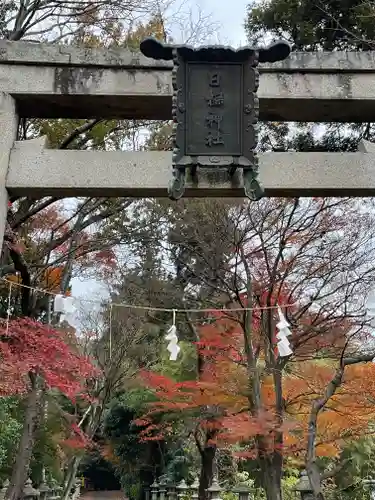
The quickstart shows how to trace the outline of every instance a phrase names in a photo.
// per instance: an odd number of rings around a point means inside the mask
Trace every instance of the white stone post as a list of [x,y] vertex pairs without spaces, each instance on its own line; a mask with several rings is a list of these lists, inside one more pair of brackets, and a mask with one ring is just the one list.
[[0,93],[0,255],[2,249],[8,205],[8,196],[5,187],[6,180],[8,169],[10,153],[17,136],[18,120],[16,112],[15,101],[9,94]]
[[0,500],[4,500],[6,495],[6,493],[10,484],[10,483],[9,479],[6,479],[3,484],[3,486],[1,490],[0,491]]

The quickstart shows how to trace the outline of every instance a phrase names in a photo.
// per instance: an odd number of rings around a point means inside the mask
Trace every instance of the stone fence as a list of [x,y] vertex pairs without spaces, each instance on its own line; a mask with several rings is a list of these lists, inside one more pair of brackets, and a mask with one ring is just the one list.
[[[178,485],[166,483],[162,480],[156,481],[149,488],[145,490],[145,500],[182,500],[188,497],[190,500],[198,500],[199,480],[197,477],[193,483],[188,486],[184,479]],[[227,489],[220,487],[217,478],[214,478],[211,485],[207,490],[209,500],[221,500],[222,493],[229,492],[238,495],[238,500],[251,500],[251,489],[246,485],[240,485],[233,488]]]
[[[191,485],[186,484],[184,479],[177,485],[167,483],[160,479],[152,484],[145,492],[145,500],[183,500],[187,498],[190,500],[198,500],[199,481],[197,477]],[[220,487],[217,478],[214,478],[211,485],[207,490],[208,494],[208,500],[222,500],[222,493],[229,492],[238,495],[238,500],[252,500],[253,496],[251,494],[253,490],[246,485],[240,485],[234,488],[226,489]],[[301,471],[299,480],[293,489],[296,493],[296,500],[300,495],[300,500],[313,500],[314,496],[306,470]],[[363,479],[363,485],[370,493],[371,500],[375,500],[375,479]]]
[[[62,493],[63,489],[56,481],[52,480],[49,484],[43,483],[37,488],[33,487],[30,477],[26,482],[23,491],[22,500],[60,500]],[[80,480],[77,480],[71,493],[68,500],[78,500],[80,496],[81,482]],[[7,490],[9,486],[9,480],[6,480],[3,485],[0,491],[0,500],[4,500],[6,495]]]

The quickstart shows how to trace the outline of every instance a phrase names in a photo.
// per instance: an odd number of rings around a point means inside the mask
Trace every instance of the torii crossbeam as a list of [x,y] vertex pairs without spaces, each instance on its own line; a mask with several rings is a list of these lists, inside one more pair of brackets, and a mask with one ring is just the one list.
[[[165,152],[128,153],[124,152],[60,151],[48,149],[43,139],[21,142],[16,141],[19,117],[72,118],[134,118],[167,119],[171,118],[171,63],[150,60],[139,54],[120,49],[106,50],[0,41],[0,248],[2,243],[7,207],[8,194],[41,197],[50,195],[61,196],[116,196],[139,197],[145,196],[166,197],[171,170],[171,153]],[[260,120],[365,122],[375,120],[375,53],[334,52],[330,53],[294,53],[284,62],[260,66]],[[362,151],[355,153],[267,153],[259,156],[259,178],[267,196],[375,196],[375,151],[370,151],[371,146],[363,142]],[[197,184],[187,179],[185,196],[243,197],[242,177],[229,179],[223,174],[204,173]]]

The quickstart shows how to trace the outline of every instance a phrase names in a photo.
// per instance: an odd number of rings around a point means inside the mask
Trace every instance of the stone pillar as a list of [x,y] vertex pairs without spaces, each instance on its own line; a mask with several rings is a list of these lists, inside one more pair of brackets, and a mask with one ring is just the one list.
[[8,206],[8,198],[5,186],[9,163],[10,152],[17,137],[18,119],[14,99],[8,94],[0,93],[0,255],[2,249],[6,218]]
[[58,488],[58,484],[56,480],[52,478],[50,482],[50,491],[49,500],[57,500],[56,491],[57,486]]
[[192,493],[191,498],[193,500],[198,500],[199,496],[199,479],[197,476],[194,481],[191,485],[190,488]]
[[150,488],[151,488],[151,500],[158,500],[159,485],[155,479],[154,483],[152,484]]
[[72,497],[74,500],[78,500],[80,498],[81,492],[81,479],[77,479],[76,478],[74,491]]
[[241,484],[232,490],[233,492],[238,494],[238,500],[249,500],[250,498],[251,489],[246,485]]
[[39,488],[40,498],[40,500],[49,500],[50,494],[50,489],[48,485],[43,481]]
[[56,496],[59,500],[62,496],[62,495],[64,488],[58,484],[56,488]]
[[176,486],[177,485],[169,483],[167,487],[167,500],[177,500],[177,497]]
[[162,478],[160,479],[159,477],[159,500],[166,500],[166,495],[167,491],[166,484],[165,480]]
[[184,479],[182,479],[180,483],[179,483],[177,487],[178,495],[177,494],[178,500],[184,500],[184,499],[186,496],[189,489]]
[[373,479],[364,479],[363,482],[364,486],[369,490],[371,499],[374,500],[375,500],[375,480]]

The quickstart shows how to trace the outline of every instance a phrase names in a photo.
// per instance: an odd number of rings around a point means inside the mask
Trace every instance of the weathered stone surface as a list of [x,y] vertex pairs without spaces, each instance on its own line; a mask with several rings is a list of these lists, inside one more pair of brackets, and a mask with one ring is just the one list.
[[285,60],[280,62],[276,62],[269,65],[262,65],[263,70],[279,72],[281,70],[286,72],[290,71],[305,72],[303,71],[314,72],[374,72],[375,66],[375,51],[364,52],[344,51],[336,51],[334,52],[294,52]]
[[10,64],[23,65],[27,64],[61,66],[95,67],[120,68],[147,67],[152,68],[171,68],[172,64],[169,62],[151,60],[138,52],[116,47],[103,49],[97,48],[87,48],[53,44],[47,44],[24,42],[12,42],[4,40],[0,40],[0,64]]
[[[87,49],[53,45],[0,41],[0,92],[12,93],[17,102],[20,116],[57,118],[62,117],[88,118],[92,117],[166,119],[171,118],[171,63],[151,60],[138,53],[120,49]],[[322,52],[318,53],[294,53],[284,62],[260,65],[260,85],[258,93],[260,100],[260,120],[291,121],[345,121],[356,122],[373,121],[375,114],[375,52]]]
[[9,95],[0,93],[0,254],[2,248],[7,212],[7,207],[8,197],[6,187],[6,180],[8,168],[10,152],[16,138],[18,124],[14,100]]
[[170,71],[122,70],[112,70],[100,68],[76,67],[61,66],[57,67],[47,66],[0,65],[0,91],[9,92],[13,95],[17,102],[19,115],[24,117],[57,118],[88,118],[93,117],[167,119],[171,117],[171,88]]
[[362,139],[359,143],[358,146],[358,150],[359,152],[368,153],[375,153],[375,144],[366,140]]
[[[140,52],[116,47],[107,49],[95,48],[88,48],[51,44],[47,44],[24,42],[15,42],[0,40],[0,64],[22,64],[84,66],[88,66],[116,68],[131,67],[172,68],[172,63],[168,61],[154,60],[144,57]],[[308,71],[336,71],[375,72],[375,51],[360,52],[337,51],[333,52],[293,52],[286,60],[270,64],[261,64],[261,71],[295,71],[299,72]]]
[[[118,152],[62,151],[44,149],[44,143],[41,139],[34,141],[16,142],[11,154],[10,163],[6,185],[10,193],[14,195],[45,196],[49,195],[68,196],[116,196],[139,197],[146,196],[167,197],[167,187],[172,175],[171,164],[172,160],[170,152],[142,152],[130,153]],[[375,153],[266,153],[260,156],[259,178],[268,196],[285,196],[289,197],[302,196],[375,196]],[[240,171],[235,180],[235,185],[231,185],[225,172],[219,175],[212,172],[205,174],[199,170],[199,187],[188,180],[185,197],[244,197]]]

